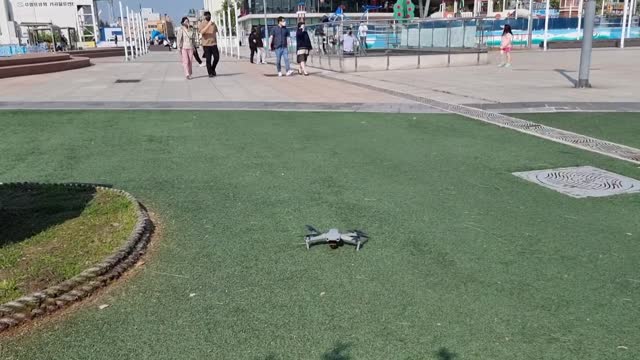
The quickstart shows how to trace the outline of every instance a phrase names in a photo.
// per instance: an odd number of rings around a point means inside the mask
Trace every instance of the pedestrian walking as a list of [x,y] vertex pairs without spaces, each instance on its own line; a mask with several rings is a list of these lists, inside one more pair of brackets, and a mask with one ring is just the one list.
[[251,30],[251,32],[249,36],[250,59],[250,63],[254,64],[254,55],[255,55],[257,51],[256,28],[254,25]]
[[217,36],[218,30],[217,26],[211,17],[211,13],[207,10],[204,14],[206,20],[199,25],[199,32],[202,37],[202,45],[203,47],[207,70],[209,77],[213,77],[217,75],[216,68],[219,61],[219,50],[217,46]]
[[200,40],[199,42],[200,35],[199,37],[199,32],[195,30],[192,25],[191,29],[192,31],[192,40],[194,45],[193,54],[195,60],[199,65],[199,67],[204,67],[205,65],[201,59],[199,55],[199,46]]
[[359,52],[362,54],[366,55],[366,41],[368,29],[368,26],[363,22],[361,22],[358,28],[359,48]]
[[258,58],[257,62],[260,64],[266,64],[266,52],[264,48],[263,34],[260,28],[258,28],[260,27],[256,28],[256,45]]
[[179,50],[181,57],[181,61],[183,66],[186,79],[190,80],[192,75],[193,51],[194,47],[193,40],[192,31],[190,27],[188,17],[183,17],[181,21],[181,27],[177,35],[177,46]]
[[299,22],[296,34],[296,42],[297,50],[296,48],[297,61],[299,65],[298,74],[307,76],[309,75],[306,70],[305,65],[312,47],[311,41],[307,31],[306,31],[304,22]]
[[502,59],[502,61],[499,65],[499,67],[511,67],[511,56],[513,35],[511,27],[508,23],[504,27],[503,33],[501,39],[500,51]]
[[289,31],[286,27],[286,20],[281,16],[277,18],[278,26],[274,28],[271,37],[271,50],[275,52],[276,58],[276,69],[280,78],[282,74],[281,62],[284,57],[286,76],[290,76],[293,72],[290,67],[289,55],[288,50],[290,35]]

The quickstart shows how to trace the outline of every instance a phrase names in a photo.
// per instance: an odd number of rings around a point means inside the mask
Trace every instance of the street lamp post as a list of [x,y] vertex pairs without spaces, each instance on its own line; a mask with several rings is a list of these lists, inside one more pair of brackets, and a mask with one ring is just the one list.
[[119,2],[120,18],[120,25],[122,30],[124,46],[125,56],[125,61],[129,61],[128,51],[127,47],[126,38],[126,34],[124,26],[124,19],[123,15],[122,2]]
[[269,42],[269,36],[267,20],[267,11],[266,0],[263,0],[264,21],[265,33],[265,41],[263,42],[263,46],[267,48],[265,51],[265,59],[269,53],[268,49],[270,49]]
[[586,5],[584,27],[584,33],[582,41],[582,48],[580,60],[579,77],[576,87],[580,88],[591,87],[589,80],[590,67],[591,63],[592,43],[594,23],[595,23],[596,0],[584,0],[585,7]]
[[545,52],[548,48],[548,39],[547,41],[548,35],[549,16],[550,6],[550,0],[546,0],[545,21],[544,28],[544,32],[543,47]]

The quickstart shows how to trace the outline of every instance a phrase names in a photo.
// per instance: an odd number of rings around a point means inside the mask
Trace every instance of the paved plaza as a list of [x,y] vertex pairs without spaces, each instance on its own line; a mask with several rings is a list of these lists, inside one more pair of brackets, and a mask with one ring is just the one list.
[[[223,55],[218,69],[219,77],[209,79],[204,68],[194,67],[194,80],[185,80],[175,52],[151,53],[130,63],[117,58],[92,60],[95,65],[89,68],[65,72],[0,80],[0,108],[31,108],[37,102],[41,108],[97,108],[187,108],[220,109],[328,110],[382,112],[436,112],[440,111],[411,100],[416,96],[456,104],[463,104],[498,112],[556,111],[575,110],[598,111],[640,111],[640,72],[633,68],[640,49],[626,49],[595,49],[593,53],[591,79],[593,89],[573,89],[580,54],[578,50],[556,50],[545,52],[537,50],[515,52],[513,69],[499,69],[494,64],[478,66],[351,73],[336,73],[312,68],[310,77],[293,76],[289,78],[277,78],[273,64],[253,65],[244,58],[239,60]],[[118,79],[137,81],[132,83],[116,83]],[[497,53],[490,55],[495,64]],[[395,95],[383,92],[391,89]]]

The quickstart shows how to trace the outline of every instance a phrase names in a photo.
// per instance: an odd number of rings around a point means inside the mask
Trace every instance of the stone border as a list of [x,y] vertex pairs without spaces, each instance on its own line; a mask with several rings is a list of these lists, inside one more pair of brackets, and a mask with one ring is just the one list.
[[145,252],[154,230],[154,226],[145,207],[141,204],[130,194],[124,191],[95,185],[74,183],[64,184],[30,183],[0,183],[2,187],[11,186],[17,188],[29,188],[53,186],[64,187],[79,187],[92,188],[109,191],[122,195],[132,202],[137,207],[138,220],[127,241],[115,252],[101,262],[73,277],[58,284],[41,291],[38,291],[10,302],[0,305],[0,333],[35,317],[46,315],[89,296],[96,290],[105,286],[122,275],[127,270],[132,267]]
[[312,102],[290,102],[248,101],[167,101],[162,102],[150,101],[44,101],[31,102],[15,101],[0,101],[0,110],[30,109],[47,110],[96,110],[100,109],[113,110],[191,110],[196,111],[223,110],[288,111],[340,112],[377,113],[440,113],[441,111],[425,105],[413,102],[383,103],[360,103],[356,102],[342,103]]

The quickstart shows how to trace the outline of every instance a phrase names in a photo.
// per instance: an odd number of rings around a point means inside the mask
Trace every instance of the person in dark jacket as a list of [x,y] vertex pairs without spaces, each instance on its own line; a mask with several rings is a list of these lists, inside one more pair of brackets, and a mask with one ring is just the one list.
[[297,57],[297,61],[300,66],[297,72],[302,75],[308,76],[305,66],[307,59],[312,48],[311,40],[305,28],[305,22],[300,22],[296,33],[297,51],[296,50]]
[[293,74],[290,65],[288,48],[290,44],[290,31],[286,27],[286,20],[281,16],[277,18],[278,26],[268,32],[271,34],[270,39],[270,49],[275,52],[276,58],[276,67],[279,77],[283,76],[281,63],[284,58],[286,76],[289,76]]
[[250,33],[249,38],[250,58],[250,62],[254,64],[254,56],[257,50],[256,41],[257,43],[256,36],[256,28],[257,27],[253,26]]

